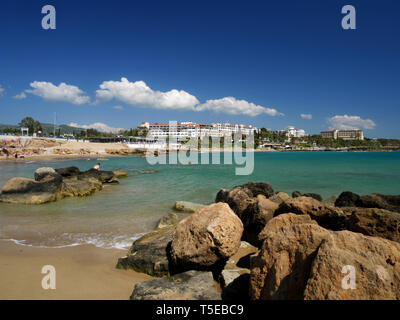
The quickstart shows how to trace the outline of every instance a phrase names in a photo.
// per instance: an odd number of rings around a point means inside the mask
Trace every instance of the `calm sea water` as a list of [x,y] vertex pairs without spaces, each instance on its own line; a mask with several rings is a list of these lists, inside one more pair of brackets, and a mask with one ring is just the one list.
[[[124,169],[132,175],[128,178],[122,179],[120,185],[106,185],[104,190],[86,198],[71,198],[39,206],[0,204],[0,239],[10,239],[21,244],[52,247],[77,245],[85,243],[90,243],[107,248],[125,248],[142,234],[153,230],[158,220],[164,215],[171,211],[175,201],[182,200],[208,204],[214,201],[216,193],[222,188],[229,188],[250,181],[265,181],[271,183],[275,190],[290,193],[296,190],[303,192],[316,192],[327,198],[343,191],[348,190],[361,194],[376,192],[388,194],[400,194],[400,152],[303,152],[290,153],[256,153],[254,173],[249,176],[236,176],[234,165],[161,165],[153,166],[147,163],[145,158],[134,157],[114,158],[102,162],[103,170]],[[9,179],[16,176],[32,177],[35,170],[40,167],[50,167],[76,166],[83,170],[91,168],[98,161],[81,159],[46,162],[0,163],[0,188]],[[143,174],[140,170],[158,169],[159,173]]]

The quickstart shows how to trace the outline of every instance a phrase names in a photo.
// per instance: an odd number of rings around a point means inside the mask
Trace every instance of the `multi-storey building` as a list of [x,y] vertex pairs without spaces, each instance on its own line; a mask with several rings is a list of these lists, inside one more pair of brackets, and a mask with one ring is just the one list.
[[333,130],[320,131],[321,136],[325,138],[337,139],[350,140],[364,140],[364,138],[363,131],[359,129],[352,129],[342,130],[333,129]]
[[305,130],[301,129],[298,129],[292,126],[289,126],[285,128],[286,133],[288,137],[293,137],[300,138],[306,136],[306,134]]

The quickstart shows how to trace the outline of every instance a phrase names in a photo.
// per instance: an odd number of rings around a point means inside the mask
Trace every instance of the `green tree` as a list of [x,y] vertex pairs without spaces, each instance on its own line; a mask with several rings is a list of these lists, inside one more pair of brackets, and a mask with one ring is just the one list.
[[28,128],[29,132],[29,134],[37,133],[39,131],[44,131],[40,122],[35,120],[31,117],[25,117],[24,120],[23,118],[19,124],[19,127],[23,127]]

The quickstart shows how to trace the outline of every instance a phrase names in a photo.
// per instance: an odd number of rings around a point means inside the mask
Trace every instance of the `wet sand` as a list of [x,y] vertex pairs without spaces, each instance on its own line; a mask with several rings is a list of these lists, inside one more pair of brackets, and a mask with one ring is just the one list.
[[[0,241],[0,300],[11,299],[56,299],[101,300],[105,299],[120,300],[129,299],[134,287],[135,283],[151,279],[148,275],[135,272],[131,270],[116,270],[115,265],[118,258],[125,255],[125,251],[116,249],[104,249],[89,245],[61,248],[38,248],[19,245],[9,241]],[[56,270],[56,289],[43,290],[42,285],[42,279],[47,275],[41,273],[42,267],[46,265],[53,265]]]

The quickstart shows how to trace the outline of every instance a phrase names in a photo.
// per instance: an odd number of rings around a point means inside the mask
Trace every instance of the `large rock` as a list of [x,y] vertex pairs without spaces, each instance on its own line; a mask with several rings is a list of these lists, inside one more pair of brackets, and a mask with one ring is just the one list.
[[62,178],[60,175],[53,173],[47,173],[46,175],[42,176],[40,181],[36,181],[32,179],[18,177],[10,179],[2,189],[0,196],[0,201],[4,202],[20,204],[40,204],[57,200],[61,198],[60,193],[62,186]]
[[124,170],[123,170],[117,169],[119,170],[112,170],[113,173],[116,178],[123,178],[131,176],[129,174],[129,173]]
[[82,172],[78,175],[78,179],[80,180],[84,180],[89,178],[93,178],[98,180],[102,182],[103,183],[119,183],[118,179],[117,179],[112,171],[104,171],[93,169],[91,169],[86,171]]
[[167,213],[169,214],[161,218],[156,227],[156,229],[161,229],[168,228],[174,226],[179,222],[179,218],[177,214],[175,213]]
[[344,230],[345,226],[346,216],[341,209],[331,206],[316,200],[310,197],[301,196],[286,201],[281,204],[274,214],[275,216],[286,213],[304,214],[308,215],[320,225],[326,228],[333,230]]
[[211,272],[188,271],[183,273],[178,274],[171,277],[167,277],[141,282],[135,285],[133,292],[131,296],[131,300],[220,300],[222,296],[218,292]]
[[269,197],[269,200],[280,204],[280,203],[289,199],[290,199],[290,197],[287,193],[283,192],[276,192],[273,196]]
[[42,179],[47,175],[52,174],[52,175],[57,173],[56,172],[53,168],[49,167],[41,167],[43,168],[38,168],[34,173],[34,177],[35,181],[40,181]]
[[205,207],[207,205],[201,204],[185,201],[176,201],[174,207],[175,210],[188,213],[193,213],[198,210]]
[[258,236],[270,219],[271,220],[273,218],[275,210],[279,207],[279,204],[268,199],[263,195],[260,194],[250,202],[246,209],[242,212],[240,218],[244,225],[243,240],[248,242],[255,246],[259,246],[261,244],[258,239]]
[[323,201],[323,200],[322,196],[316,193],[307,193],[303,194],[303,196],[308,197],[310,197],[318,201]]
[[230,190],[221,189],[218,193],[215,202],[223,202],[227,203],[236,214],[240,217],[242,212],[246,209],[251,200],[259,195],[263,195],[268,198],[274,195],[274,191],[271,185],[267,183],[263,182],[250,182],[240,186],[237,186]]
[[80,197],[92,195],[95,191],[103,189],[102,188],[102,184],[99,180],[91,178],[89,178],[85,180],[70,180],[68,179],[64,180],[62,188],[61,193],[63,197],[72,197],[76,196]]
[[116,267],[120,269],[132,269],[136,271],[159,277],[168,275],[170,271],[169,264],[169,257],[170,241],[171,243],[174,229],[172,228],[167,228],[159,231],[150,233],[145,235],[133,243],[128,253],[125,257],[119,259]]
[[382,209],[372,208],[361,208],[349,207],[347,208],[342,208],[347,217],[346,220],[346,229],[350,231],[361,233],[365,235],[380,237],[395,241],[400,242],[400,214],[396,212],[393,212]]
[[[285,215],[273,219],[284,219],[276,223],[272,219],[266,227],[263,245],[258,255],[251,258],[250,295],[252,299],[380,299],[385,298],[400,299],[400,244],[385,239],[370,237],[347,231],[334,232],[325,229],[309,221],[294,220],[292,225],[290,221],[294,215]],[[342,274],[342,268],[349,265],[354,266],[356,273],[356,290],[347,290],[342,287],[342,281],[346,274]]]
[[171,248],[171,258],[176,268],[181,270],[200,269],[198,270],[211,269],[221,266],[231,256],[236,253],[240,245],[240,241],[243,231],[243,224],[226,203],[217,203],[202,208],[183,220],[178,224],[174,233]]
[[[400,300],[400,244],[388,240],[377,238],[364,236],[360,234],[346,231],[337,232],[322,242],[311,264],[310,273],[304,292],[303,298],[307,300],[321,300],[325,299],[334,300],[386,300],[384,299],[396,300]],[[351,269],[349,268],[354,268],[354,290],[345,286],[350,284],[345,277],[350,275]]]
[[361,196],[351,192],[347,191],[341,194],[335,202],[335,206],[340,207],[353,207],[376,208],[383,209],[391,211],[400,212],[400,195],[387,195],[375,193],[367,195]]
[[71,167],[67,167],[57,168],[54,170],[64,178],[72,178],[77,177],[80,173],[80,172],[79,168],[73,166],[69,166]]

